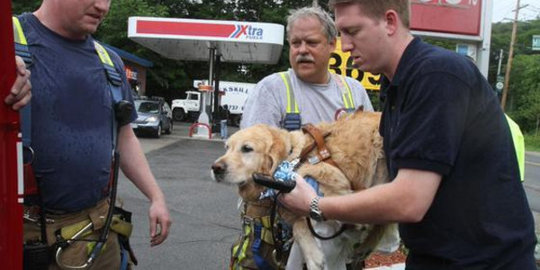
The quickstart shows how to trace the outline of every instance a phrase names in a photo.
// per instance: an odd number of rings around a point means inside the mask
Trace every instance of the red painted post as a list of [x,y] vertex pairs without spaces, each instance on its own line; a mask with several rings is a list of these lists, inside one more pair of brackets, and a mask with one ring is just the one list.
[[11,1],[0,1],[0,45],[0,78],[0,260],[2,269],[22,269],[22,242],[23,236],[22,213],[22,197],[18,194],[22,191],[19,184],[22,182],[22,175],[18,175],[18,168],[21,168],[20,174],[22,174],[22,167],[19,167],[18,160],[17,149],[20,149],[21,142],[18,136],[19,132],[19,114],[4,104],[4,99],[8,94],[11,87],[15,79],[15,75],[14,46],[11,13]]

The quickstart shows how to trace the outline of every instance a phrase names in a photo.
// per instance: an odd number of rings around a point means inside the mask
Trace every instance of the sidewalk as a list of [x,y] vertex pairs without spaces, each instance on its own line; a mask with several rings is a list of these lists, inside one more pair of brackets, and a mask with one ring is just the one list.
[[[212,133],[210,137],[207,132],[207,128],[201,127],[191,126],[195,123],[185,122],[180,122],[174,121],[174,129],[173,133],[179,135],[179,137],[187,139],[203,140],[220,141],[225,141],[225,139],[221,139],[219,131]],[[240,128],[232,126],[227,126],[227,132],[229,137]],[[198,128],[202,128],[204,130],[200,133],[203,135],[198,134],[197,131]],[[191,130],[191,135],[190,133]]]

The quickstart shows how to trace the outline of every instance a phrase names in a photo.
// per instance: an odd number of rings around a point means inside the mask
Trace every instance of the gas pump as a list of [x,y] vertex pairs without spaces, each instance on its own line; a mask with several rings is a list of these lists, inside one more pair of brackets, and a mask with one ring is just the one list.
[[15,73],[14,48],[11,7],[11,1],[0,1],[0,45],[0,90],[0,261],[3,269],[22,269],[22,249],[23,245],[22,198],[23,189],[22,170],[22,145],[19,127],[19,114],[4,104],[3,99],[10,93],[10,88],[15,80]]

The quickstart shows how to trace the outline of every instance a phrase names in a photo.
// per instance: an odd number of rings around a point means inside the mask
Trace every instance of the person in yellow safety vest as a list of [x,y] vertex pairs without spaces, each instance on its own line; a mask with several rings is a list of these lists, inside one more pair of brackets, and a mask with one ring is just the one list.
[[164,195],[151,171],[140,145],[129,123],[137,118],[137,111],[128,109],[134,103],[120,57],[95,40],[92,35],[108,13],[111,4],[111,0],[43,0],[39,9],[32,13],[24,13],[13,18],[16,41],[15,47],[19,56],[32,62],[31,66],[32,102],[23,109],[30,109],[31,115],[25,123],[30,123],[31,132],[23,133],[23,143],[25,134],[30,135],[28,140],[35,157],[31,165],[39,184],[38,195],[27,199],[25,193],[24,248],[24,265],[57,269],[73,268],[110,269],[129,269],[135,260],[127,242],[131,229],[129,224],[130,214],[122,213],[123,220],[115,219],[117,212],[113,212],[115,193],[114,185],[115,173],[119,167],[126,177],[148,198],[150,203],[148,212],[150,245],[155,246],[166,240],[172,223]]
[[[241,129],[257,124],[266,124],[290,130],[300,129],[303,124],[333,121],[341,112],[352,111],[361,106],[367,111],[374,111],[365,89],[359,82],[351,78],[329,73],[328,66],[331,53],[335,50],[337,31],[330,15],[319,7],[305,7],[291,12],[287,20],[287,39],[290,45],[289,61],[292,68],[287,71],[272,74],[261,80],[249,94],[244,108]],[[257,207],[254,202],[243,203],[243,233],[232,248],[231,269],[283,269],[286,265],[286,269],[303,269],[303,257],[299,248],[295,245],[291,246],[287,238],[282,248],[266,235],[271,235],[272,229],[266,220],[270,213],[257,218],[251,215]],[[324,250],[329,250],[326,258],[327,264],[325,269],[338,270],[347,268],[346,252],[341,252],[344,247],[338,239],[319,241]],[[335,229],[325,224],[317,223],[314,228],[320,235],[331,235]],[[272,253],[282,253],[279,260],[274,260]],[[272,197],[259,202],[271,204]]]
[[18,110],[24,106],[30,101],[31,97],[31,91],[30,76],[31,72],[27,69],[26,70],[25,64],[22,58],[18,56],[15,57],[16,63],[16,79],[12,86],[8,95],[4,99],[4,103],[9,106],[14,110]]
[[520,175],[520,178],[522,182],[526,179],[524,177],[525,173],[525,148],[524,137],[520,128],[518,124],[513,121],[509,116],[505,114],[507,121],[509,125],[512,136],[513,141],[518,163]]

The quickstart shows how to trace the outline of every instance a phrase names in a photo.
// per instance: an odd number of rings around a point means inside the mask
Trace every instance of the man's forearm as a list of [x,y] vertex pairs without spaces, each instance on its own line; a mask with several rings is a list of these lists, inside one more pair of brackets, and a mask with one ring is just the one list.
[[131,129],[132,128],[129,125],[122,127],[119,133],[119,142],[118,149],[120,153],[120,166],[123,172],[145,196],[151,201],[164,200],[164,196],[153,175],[138,140]]

